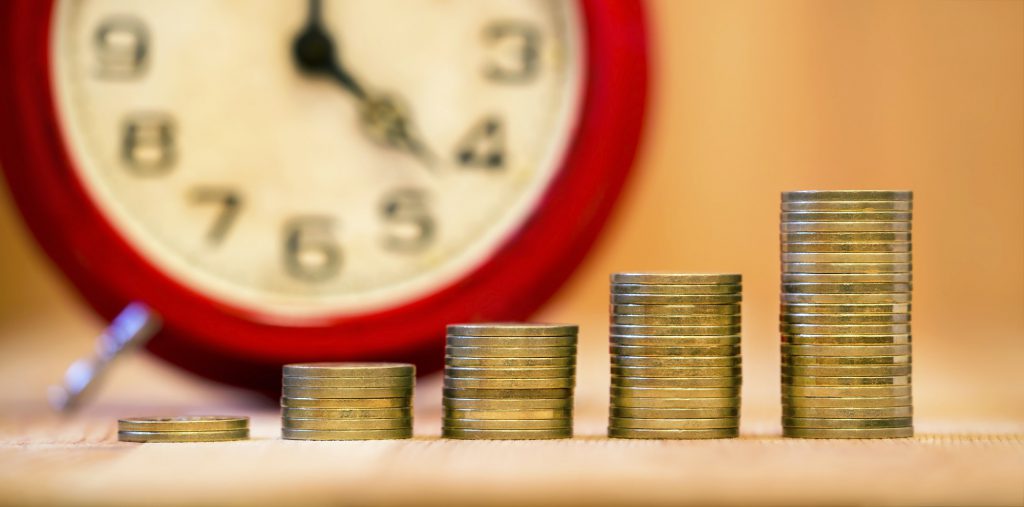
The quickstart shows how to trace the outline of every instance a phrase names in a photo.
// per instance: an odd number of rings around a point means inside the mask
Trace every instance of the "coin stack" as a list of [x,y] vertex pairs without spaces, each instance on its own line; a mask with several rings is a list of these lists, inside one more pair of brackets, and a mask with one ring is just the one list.
[[183,416],[181,417],[146,417],[122,419],[118,420],[118,440],[124,442],[210,442],[249,439],[249,417],[213,416]]
[[611,354],[611,379],[609,437],[617,438],[694,439],[738,437],[741,378],[740,334],[741,330],[741,274],[721,274],[617,273],[611,276],[610,350]]
[[443,437],[457,439],[507,439],[514,440],[571,438],[572,433],[576,354],[578,326],[547,324],[486,324],[448,325],[443,399]]
[[412,403],[415,379],[415,368],[412,364],[390,363],[308,363],[286,365],[283,370],[282,425],[282,438],[294,440],[360,440],[403,439],[412,437]]
[[781,309],[783,434],[789,437],[816,438],[887,438],[912,436],[911,357],[911,237],[912,193],[908,191],[799,191],[782,193],[781,233],[782,277]]

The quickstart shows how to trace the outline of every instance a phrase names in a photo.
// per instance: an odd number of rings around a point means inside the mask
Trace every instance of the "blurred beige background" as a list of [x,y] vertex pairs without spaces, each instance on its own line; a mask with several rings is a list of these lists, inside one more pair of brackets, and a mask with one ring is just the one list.
[[[1016,1],[843,2],[657,1],[649,2],[653,76],[646,136],[633,178],[607,230],[580,270],[537,318],[582,323],[587,360],[581,367],[580,397],[592,404],[595,418],[607,398],[605,332],[608,272],[627,270],[728,271],[744,273],[745,416],[772,422],[777,410],[778,199],[782,189],[907,188],[915,190],[915,385],[919,423],[939,428],[959,420],[1024,423],[1024,173],[1024,3]],[[87,352],[100,325],[28,237],[4,186],[0,196],[0,385],[7,386],[0,396],[34,405],[42,399],[43,386],[59,377],[68,360]],[[245,396],[189,377],[155,360],[139,356],[116,370],[100,402],[196,403],[235,400]]]

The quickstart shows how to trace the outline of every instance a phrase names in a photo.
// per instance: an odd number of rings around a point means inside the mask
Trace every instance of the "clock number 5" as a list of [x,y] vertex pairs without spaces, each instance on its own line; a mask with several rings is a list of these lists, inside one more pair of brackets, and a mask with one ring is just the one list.
[[491,80],[509,84],[528,83],[534,79],[538,73],[541,37],[539,30],[531,24],[514,21],[499,21],[486,26],[483,32],[484,44],[493,49],[492,58],[484,68],[484,76]]
[[395,252],[408,253],[413,253],[421,251],[431,243],[435,236],[435,221],[429,209],[426,195],[421,190],[411,189],[397,189],[386,195],[382,202],[381,213],[386,224],[387,231],[383,241],[384,247]]
[[284,229],[284,262],[286,271],[292,276],[300,280],[311,282],[325,281],[336,275],[340,269],[342,258],[341,250],[333,238],[334,221],[331,217],[317,216],[295,217],[287,222]]

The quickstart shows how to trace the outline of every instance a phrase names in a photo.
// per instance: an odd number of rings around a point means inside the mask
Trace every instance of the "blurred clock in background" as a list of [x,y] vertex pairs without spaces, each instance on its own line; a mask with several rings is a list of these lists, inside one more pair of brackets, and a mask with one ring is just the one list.
[[444,324],[455,321],[524,319],[552,294],[586,252],[610,210],[628,173],[638,141],[646,94],[646,34],[638,2],[429,0],[383,1],[79,1],[6,2],[1,8],[0,65],[9,71],[0,83],[0,145],[4,170],[17,203],[38,241],[94,308],[108,319],[128,303],[140,300],[162,317],[164,328],[148,347],[159,356],[217,380],[260,388],[276,387],[280,363],[309,360],[408,360],[428,370],[442,364]]

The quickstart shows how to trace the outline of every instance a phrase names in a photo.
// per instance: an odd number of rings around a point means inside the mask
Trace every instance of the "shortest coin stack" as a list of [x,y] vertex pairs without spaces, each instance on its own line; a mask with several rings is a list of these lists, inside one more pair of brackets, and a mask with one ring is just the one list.
[[293,440],[371,440],[412,438],[412,401],[415,379],[415,368],[412,364],[390,363],[308,363],[286,365],[283,371],[282,438]]
[[249,439],[249,417],[212,416],[184,416],[180,417],[151,417],[118,419],[118,440],[124,442],[211,442]]
[[503,439],[514,440],[570,438],[572,434],[573,397],[578,327],[574,325],[530,324],[466,324],[448,326],[443,404],[444,410],[443,437],[457,439]]

